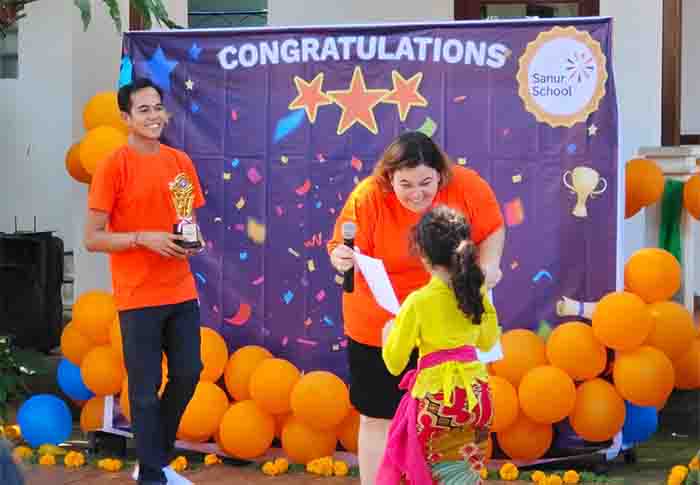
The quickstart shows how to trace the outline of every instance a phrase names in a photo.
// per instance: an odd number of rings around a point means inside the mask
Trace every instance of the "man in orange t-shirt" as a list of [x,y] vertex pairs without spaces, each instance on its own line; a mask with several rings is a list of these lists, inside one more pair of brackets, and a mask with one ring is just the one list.
[[[119,314],[125,363],[129,382],[128,388],[133,430],[139,462],[138,481],[142,484],[171,483],[190,483],[168,467],[181,417],[195,390],[202,368],[200,353],[200,321],[196,287],[187,258],[195,252],[178,244],[183,238],[173,233],[173,226],[180,221],[170,195],[176,181],[192,194],[194,209],[204,205],[204,198],[193,163],[186,154],[158,142],[168,117],[162,103],[162,90],[148,79],[140,79],[119,89],[118,97],[119,107],[130,131],[128,144],[120,148],[98,166],[92,180],[88,202],[89,209],[85,232],[85,245],[89,251],[109,252],[114,296]],[[168,382],[160,400],[158,394],[162,379],[161,362],[163,350],[168,357]]]
[[[470,224],[472,239],[477,246],[478,263],[484,273],[486,285],[491,289],[501,278],[500,262],[505,238],[503,219],[498,202],[490,186],[473,170],[453,165],[430,138],[418,132],[409,132],[398,137],[385,151],[375,168],[374,174],[361,182],[351,194],[337,220],[333,238],[328,244],[332,265],[342,274],[354,265],[352,250],[343,244],[342,224],[351,220],[358,228],[353,242],[363,254],[382,260],[400,302],[429,281],[429,275],[419,257],[409,248],[410,232],[425,211],[437,205],[446,205],[461,212]],[[398,388],[402,376],[395,377],[388,372],[381,357],[382,329],[393,316],[378,305],[361,273],[354,271],[355,287],[353,293],[343,293],[343,316],[345,333],[349,337],[348,350],[351,402],[361,414],[359,438],[359,465],[362,484],[374,484],[376,471],[383,452],[390,421],[398,406],[402,393]]]

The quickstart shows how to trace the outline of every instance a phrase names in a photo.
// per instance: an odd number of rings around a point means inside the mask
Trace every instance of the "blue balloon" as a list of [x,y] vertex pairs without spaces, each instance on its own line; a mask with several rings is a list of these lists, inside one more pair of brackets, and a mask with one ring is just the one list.
[[656,407],[645,407],[637,406],[626,400],[626,416],[622,431],[624,443],[638,443],[646,441],[655,433],[658,427],[658,413]]
[[72,399],[80,401],[84,401],[94,397],[94,393],[87,388],[83,381],[79,367],[64,358],[59,364],[57,372],[57,379],[59,387],[66,395]]
[[57,445],[69,439],[72,429],[72,417],[69,409],[64,401],[55,396],[46,394],[40,394],[32,397],[22,404],[18,412],[17,418],[23,438],[33,447],[37,447],[43,444],[50,444]]

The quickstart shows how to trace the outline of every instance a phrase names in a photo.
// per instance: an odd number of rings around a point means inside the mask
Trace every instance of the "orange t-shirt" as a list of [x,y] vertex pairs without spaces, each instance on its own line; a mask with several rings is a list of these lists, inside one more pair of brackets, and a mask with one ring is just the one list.
[[[361,182],[350,195],[336,222],[333,238],[328,244],[329,253],[339,244],[343,243],[341,228],[344,221],[354,221],[357,227],[355,244],[363,254],[382,260],[400,303],[413,291],[428,283],[429,275],[417,256],[410,253],[409,246],[410,231],[418,222],[421,215],[403,207],[393,192],[385,192],[373,175]],[[439,190],[434,201],[434,205],[446,205],[461,212],[470,221],[472,241],[478,244],[503,225],[503,216],[492,188],[473,170],[453,165],[451,181]],[[383,327],[393,316],[378,305],[361,273],[355,270],[355,287],[353,293],[343,293],[343,314],[345,333],[354,340],[367,345],[381,346],[381,332]]]
[[[89,209],[109,213],[108,232],[160,231],[172,232],[174,224],[179,222],[170,196],[169,185],[179,173],[184,173],[194,185],[194,209],[204,205],[204,199],[197,174],[190,158],[183,152],[161,144],[158,154],[144,154],[127,145],[116,150],[109,158],[99,165],[92,179],[88,200]],[[187,260],[162,256],[145,248],[140,247],[111,253],[110,259],[114,296],[118,310],[122,310],[178,303],[197,298],[196,286]]]

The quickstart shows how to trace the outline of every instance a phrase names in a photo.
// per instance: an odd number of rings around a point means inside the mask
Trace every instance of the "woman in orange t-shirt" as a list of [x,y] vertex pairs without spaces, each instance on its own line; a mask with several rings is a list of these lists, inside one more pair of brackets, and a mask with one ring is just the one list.
[[[411,253],[409,247],[409,233],[425,211],[437,205],[446,205],[461,212],[472,226],[472,239],[477,246],[478,263],[484,273],[487,287],[493,288],[502,277],[500,263],[505,237],[503,218],[492,188],[473,170],[453,165],[431,138],[419,132],[408,132],[400,136],[388,146],[376,166],[373,174],[361,182],[350,195],[336,222],[333,239],[328,244],[331,263],[336,270],[343,273],[354,266],[353,251],[343,244],[342,224],[351,220],[356,226],[355,245],[364,254],[382,260],[398,298],[401,302],[413,291],[425,285],[430,278],[417,255]],[[359,461],[362,484],[373,484],[384,449],[389,426],[402,395],[398,388],[402,375],[395,377],[385,367],[381,353],[381,336],[383,327],[393,316],[376,303],[363,276],[355,271],[355,287],[353,293],[343,293],[343,316],[348,345],[351,402],[360,413]],[[415,367],[415,361],[406,368]]]

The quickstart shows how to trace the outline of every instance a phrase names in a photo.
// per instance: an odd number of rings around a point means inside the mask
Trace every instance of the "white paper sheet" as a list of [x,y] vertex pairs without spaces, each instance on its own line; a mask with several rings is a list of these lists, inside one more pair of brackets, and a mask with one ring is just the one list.
[[[359,271],[361,271],[375,299],[379,305],[394,315],[398,314],[400,306],[382,260],[363,255],[359,251],[355,251],[355,257]],[[503,358],[503,352],[500,340],[488,352],[484,352],[477,350],[479,360],[485,363],[494,362]],[[489,297],[493,300],[493,294],[491,290]]]
[[356,252],[355,257],[356,262],[359,269],[362,273],[375,299],[380,306],[394,315],[398,313],[400,306],[397,298],[383,263],[380,259],[372,258]]

